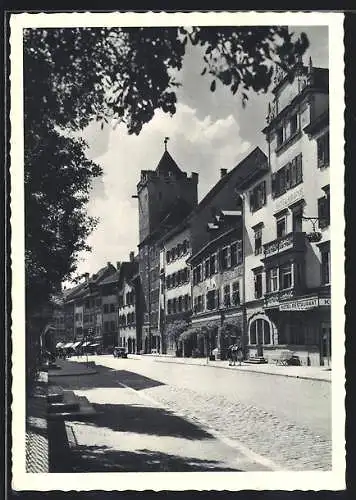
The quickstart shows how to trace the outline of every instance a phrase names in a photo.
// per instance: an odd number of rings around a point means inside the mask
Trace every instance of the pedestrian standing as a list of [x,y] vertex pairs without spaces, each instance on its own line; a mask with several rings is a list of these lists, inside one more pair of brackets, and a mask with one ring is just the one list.
[[234,346],[230,345],[227,350],[227,355],[229,366],[233,365],[232,364],[232,347]]
[[237,359],[239,363],[239,365],[240,367],[242,362],[243,356],[243,351],[241,346],[240,344],[237,348]]
[[237,346],[235,343],[232,348],[232,366],[235,366],[236,365],[237,357]]

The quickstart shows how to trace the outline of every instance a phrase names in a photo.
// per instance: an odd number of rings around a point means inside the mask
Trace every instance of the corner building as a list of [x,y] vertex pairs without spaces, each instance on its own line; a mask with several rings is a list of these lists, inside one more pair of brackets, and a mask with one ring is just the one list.
[[289,349],[298,354],[302,364],[322,365],[331,363],[330,224],[329,136],[329,111],[328,70],[314,67],[310,60],[308,66],[298,65],[296,76],[292,84],[284,73],[277,74],[273,91],[274,97],[268,108],[267,125],[263,131],[266,136],[269,154],[269,172],[253,182],[245,182],[244,206],[246,235],[245,248],[247,325],[250,357],[256,355],[270,361],[278,356],[281,350]]

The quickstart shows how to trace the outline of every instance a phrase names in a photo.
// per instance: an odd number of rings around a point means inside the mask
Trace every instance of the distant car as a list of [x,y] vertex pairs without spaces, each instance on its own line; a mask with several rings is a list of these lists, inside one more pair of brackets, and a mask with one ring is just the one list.
[[113,356],[117,358],[127,358],[127,352],[125,348],[123,347],[114,347],[113,352]]
[[158,349],[154,348],[152,349],[151,350],[151,354],[155,354],[155,355],[159,354]]

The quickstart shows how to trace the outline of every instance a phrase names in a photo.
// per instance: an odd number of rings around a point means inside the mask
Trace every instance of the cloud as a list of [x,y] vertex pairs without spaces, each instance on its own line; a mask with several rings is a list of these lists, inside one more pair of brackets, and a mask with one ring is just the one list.
[[[135,251],[138,241],[138,223],[137,200],[130,198],[135,192],[141,169],[154,169],[163,154],[163,138],[169,135],[168,149],[180,167],[189,173],[194,171],[199,173],[198,195],[200,200],[218,180],[220,168],[231,169],[245,156],[250,148],[257,146],[266,149],[264,135],[260,132],[264,128],[268,102],[270,95],[252,95],[245,109],[242,109],[240,96],[232,94],[225,86],[218,84],[214,93],[210,92],[210,77],[200,75],[202,67],[201,53],[195,47],[189,49],[184,61],[182,70],[178,76],[183,85],[177,91],[178,104],[176,113],[172,118],[159,110],[154,117],[143,129],[139,136],[128,136],[125,127],[119,126],[114,130],[106,125],[102,131],[99,124],[93,123],[85,130],[84,137],[90,146],[89,156],[103,166],[104,176],[94,182],[91,200],[88,209],[91,214],[100,217],[100,224],[87,241],[93,248],[92,253],[83,255],[78,271],[93,273],[108,261],[127,260],[130,249]],[[323,26],[291,27],[297,33],[305,31],[310,39],[310,48],[305,56],[304,63],[311,54],[315,65],[328,67],[328,28]]]
[[136,192],[136,186],[142,169],[155,169],[163,153],[163,138],[169,136],[168,150],[183,171],[199,173],[199,199],[219,180],[220,168],[232,169],[237,163],[237,159],[252,146],[240,138],[238,124],[232,114],[223,118],[215,119],[208,115],[201,119],[197,115],[196,110],[184,104],[178,104],[176,113],[172,118],[159,110],[150,123],[144,127],[139,136],[128,136],[125,127],[120,126],[115,129],[110,129],[106,152],[94,160],[102,166],[104,174],[93,190],[88,207],[89,214],[100,218],[99,224],[88,240],[93,252],[81,256],[78,272],[94,272],[108,261],[113,262],[127,260],[130,250],[137,251],[138,237],[138,220],[137,199],[131,198]]

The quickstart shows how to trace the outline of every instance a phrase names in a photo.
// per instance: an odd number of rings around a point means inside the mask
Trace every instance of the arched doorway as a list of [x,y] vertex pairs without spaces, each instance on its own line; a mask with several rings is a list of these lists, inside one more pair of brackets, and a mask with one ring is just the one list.
[[132,339],[132,352],[135,353],[136,351],[136,344],[135,339]]
[[148,338],[146,335],[145,340],[145,347],[144,352],[147,353],[148,353]]
[[263,357],[263,349],[264,345],[270,345],[272,342],[272,331],[270,322],[264,317],[256,317],[251,321],[249,329],[249,342],[251,346],[256,345],[258,357]]
[[128,340],[128,353],[132,353],[132,340],[130,337]]

